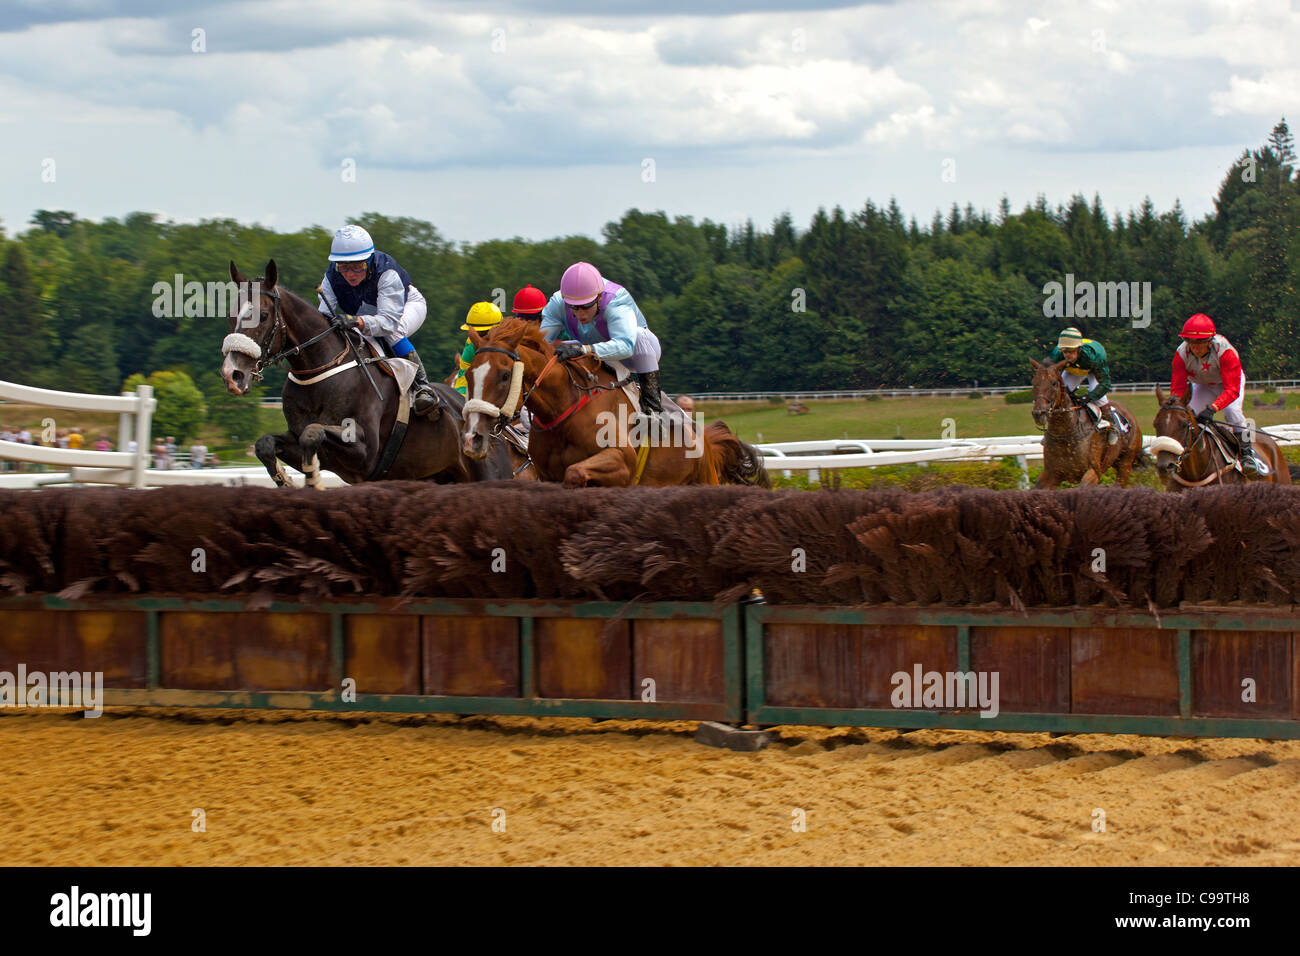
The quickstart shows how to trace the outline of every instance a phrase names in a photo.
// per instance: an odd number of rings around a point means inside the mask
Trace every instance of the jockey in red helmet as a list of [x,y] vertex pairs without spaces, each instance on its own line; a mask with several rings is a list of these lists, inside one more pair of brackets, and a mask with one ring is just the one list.
[[513,298],[512,307],[512,314],[518,318],[531,321],[540,321],[542,312],[548,301],[546,295],[539,289],[534,287],[530,284],[519,290]]
[[[1238,436],[1243,470],[1255,476],[1267,470],[1254,455],[1252,438],[1242,411],[1246,380],[1238,353],[1226,338],[1218,333],[1211,318],[1201,313],[1190,316],[1179,335],[1184,340],[1175,353],[1172,368],[1171,393],[1185,401],[1203,425],[1210,425],[1216,411],[1222,411],[1227,422]],[[1190,387],[1190,399],[1186,398]]]

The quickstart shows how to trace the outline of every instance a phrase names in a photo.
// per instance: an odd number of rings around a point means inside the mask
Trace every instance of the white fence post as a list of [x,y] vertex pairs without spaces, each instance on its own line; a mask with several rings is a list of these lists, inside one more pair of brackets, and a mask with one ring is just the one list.
[[137,444],[136,457],[133,467],[132,488],[146,488],[146,472],[151,446],[151,433],[152,413],[156,404],[151,386],[141,384],[136,388],[137,411],[135,418],[135,435]]
[[[127,451],[134,431],[134,414],[125,410],[119,413],[119,426],[116,450],[122,452]],[[133,392],[122,391],[122,398],[136,398]]]

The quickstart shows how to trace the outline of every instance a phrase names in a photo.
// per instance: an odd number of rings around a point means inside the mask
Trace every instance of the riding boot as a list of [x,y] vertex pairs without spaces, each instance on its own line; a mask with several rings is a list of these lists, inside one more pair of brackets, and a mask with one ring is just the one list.
[[1109,422],[1110,426],[1107,430],[1107,440],[1109,445],[1115,445],[1119,440],[1119,428],[1118,421],[1113,406],[1109,403],[1101,407],[1102,411]]
[[650,417],[654,417],[660,414],[662,410],[660,391],[660,373],[658,369],[638,374],[638,381],[640,388],[640,402],[641,412]]
[[1262,473],[1260,466],[1260,461],[1255,455],[1252,442],[1248,434],[1244,433],[1239,437],[1239,453],[1243,471],[1253,477],[1259,477]]
[[416,415],[420,415],[432,420],[437,420],[441,414],[441,400],[429,381],[423,364],[417,351],[413,350],[402,357],[415,364],[417,370],[412,384],[413,394],[411,409]]

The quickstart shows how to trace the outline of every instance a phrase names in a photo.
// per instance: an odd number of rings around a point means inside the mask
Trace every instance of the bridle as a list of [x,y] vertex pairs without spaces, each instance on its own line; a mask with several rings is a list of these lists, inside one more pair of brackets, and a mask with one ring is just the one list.
[[[283,316],[280,290],[276,288],[268,292],[259,292],[257,296],[266,295],[273,301],[273,312],[269,333],[265,338],[265,346],[250,336],[236,331],[227,335],[222,345],[223,356],[233,351],[244,354],[254,359],[255,363],[250,373],[254,381],[262,381],[264,369],[286,362],[317,342],[337,331],[345,337],[344,347],[333,359],[316,368],[302,370],[302,375],[313,375],[339,365],[349,350],[345,330],[333,321],[321,332],[301,343],[268,356],[264,356],[264,351],[272,347],[277,340],[282,344],[289,339],[289,331]],[[299,382],[299,384],[310,384],[313,382]]]
[[[1209,427],[1200,423],[1194,417],[1189,421],[1179,421],[1183,429],[1182,438],[1187,438],[1194,427],[1199,428],[1197,435],[1190,443],[1176,439],[1171,436],[1159,436],[1155,441],[1159,441],[1161,437],[1175,440],[1184,450],[1176,456],[1169,477],[1185,487],[1202,487],[1216,481],[1222,484],[1222,476],[1234,466],[1230,461],[1204,478],[1193,481],[1182,477],[1180,472],[1184,459],[1200,444],[1205,440],[1209,432]],[[1161,410],[1188,409],[1179,402],[1170,399],[1161,406]],[[1207,447],[1212,467],[1214,455]]]
[[[511,383],[505,404],[499,406],[478,398],[470,399],[465,403],[464,414],[479,413],[494,419],[491,431],[493,435],[499,435],[502,429],[514,419],[519,409],[526,405],[531,396],[558,361],[558,356],[553,353],[533,382],[526,390],[521,387],[525,366],[517,351],[497,346],[486,345],[476,348],[475,355],[488,352],[504,354],[513,361]],[[580,398],[549,423],[543,421],[534,413],[533,426],[544,431],[554,428],[590,401],[594,392],[606,390],[610,387],[597,384],[595,373],[567,361],[560,364],[567,373],[571,384],[581,393]],[[587,385],[580,383],[577,377],[578,372],[585,376]]]
[[1053,393],[1049,403],[1043,412],[1044,420],[1041,425],[1035,419],[1034,424],[1041,431],[1047,431],[1049,416],[1056,414],[1072,413],[1077,406],[1073,406],[1068,400],[1064,406],[1059,403],[1063,393],[1069,395],[1059,371],[1054,373],[1052,379]]

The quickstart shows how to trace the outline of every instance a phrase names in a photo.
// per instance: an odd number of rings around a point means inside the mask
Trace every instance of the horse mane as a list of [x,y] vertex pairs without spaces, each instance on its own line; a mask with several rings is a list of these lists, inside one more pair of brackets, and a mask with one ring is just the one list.
[[535,349],[545,355],[549,355],[553,350],[552,345],[546,340],[539,323],[513,317],[504,319],[490,330],[485,337],[490,344],[497,344],[503,342],[513,342],[519,346],[526,345]]

